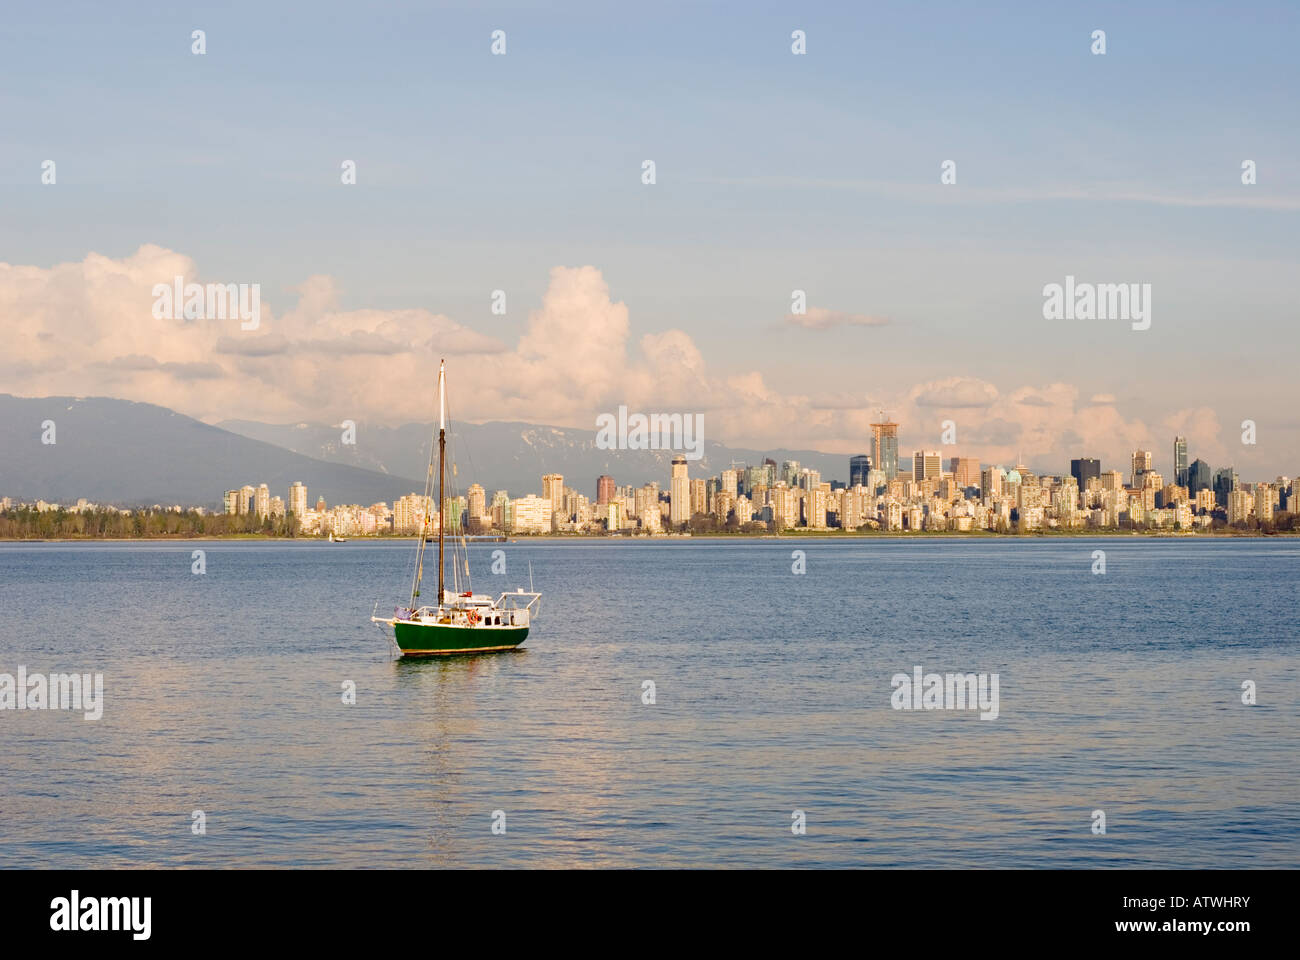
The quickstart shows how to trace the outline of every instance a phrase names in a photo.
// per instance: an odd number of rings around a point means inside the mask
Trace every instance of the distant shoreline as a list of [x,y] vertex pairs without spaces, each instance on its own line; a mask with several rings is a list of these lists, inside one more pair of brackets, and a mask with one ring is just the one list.
[[[1257,531],[1205,532],[1103,529],[1095,530],[1034,532],[1021,534],[988,531],[954,532],[948,531],[888,532],[790,531],[777,535],[769,533],[672,535],[664,536],[623,536],[564,534],[528,534],[478,542],[484,544],[542,542],[627,543],[665,543],[699,541],[766,541],[815,539],[836,540],[926,540],[941,539],[964,540],[1025,540],[1123,538],[1200,540],[1300,538],[1298,531],[1261,532]],[[344,546],[351,542],[378,543],[413,543],[416,537],[389,535],[379,536],[349,535],[347,540],[332,542],[320,536],[294,537],[253,534],[228,536],[90,537],[0,538],[0,543],[36,543],[227,542],[250,541],[317,543]]]

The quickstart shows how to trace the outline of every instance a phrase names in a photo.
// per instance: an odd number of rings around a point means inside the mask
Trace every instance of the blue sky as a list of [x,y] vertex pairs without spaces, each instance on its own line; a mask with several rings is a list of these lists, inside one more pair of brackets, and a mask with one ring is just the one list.
[[[1210,450],[1208,410],[1219,434],[1215,455],[1265,475],[1300,471],[1300,395],[1294,376],[1300,212],[1296,4],[1257,4],[1242,12],[1207,4],[413,4],[28,4],[9,11],[0,42],[0,262],[48,269],[95,253],[122,260],[148,242],[191,257],[200,281],[258,281],[276,309],[292,307],[292,289],[314,274],[333,277],[341,310],[429,310],[511,347],[526,333],[558,266],[593,265],[628,313],[628,352],[643,335],[681,329],[705,359],[711,382],[760,373],[766,387],[814,410],[881,404],[907,415],[1015,422],[1007,412],[915,404],[924,383],[975,378],[1008,398],[1018,389],[1073,384],[1081,398],[1110,397],[1132,443],[1146,430],[1162,466],[1172,417],[1197,423]],[[1064,278],[1153,284],[1153,328],[1136,333],[1121,321],[1044,321],[1041,287]],[[889,324],[813,331],[785,322],[796,287],[818,308],[888,318]],[[850,417],[786,438],[786,446],[850,445],[861,420]],[[590,395],[551,415],[582,424],[620,398]],[[719,418],[731,442],[764,441],[761,424]],[[212,420],[200,397],[160,390],[158,400]],[[1261,425],[1257,448],[1239,448],[1237,424],[1247,417]],[[903,446],[933,446],[930,428],[903,424]],[[39,184],[41,160],[57,159],[58,186]],[[505,318],[487,311],[492,289],[510,294]],[[358,185],[339,185],[341,160],[357,161]],[[0,391],[26,392],[35,385],[0,372]],[[506,30],[508,55],[489,55],[491,30]],[[1075,409],[1061,427],[1095,443]],[[791,30],[806,30],[808,55],[791,55]],[[955,160],[958,184],[939,185],[939,165]],[[1240,184],[1242,160],[1257,162],[1258,185]],[[1106,30],[1107,55],[1089,53],[1093,29]],[[206,30],[207,55],[192,56],[189,35]],[[656,161],[658,183],[640,183],[642,160]],[[286,404],[267,401],[264,420],[288,416]]]

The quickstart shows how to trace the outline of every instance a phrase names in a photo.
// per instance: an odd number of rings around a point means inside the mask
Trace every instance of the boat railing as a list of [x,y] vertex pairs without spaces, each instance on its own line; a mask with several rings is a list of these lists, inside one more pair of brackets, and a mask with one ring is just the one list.
[[498,609],[531,609],[537,604],[541,596],[541,592],[527,592],[519,590],[513,592],[503,592],[494,604]]

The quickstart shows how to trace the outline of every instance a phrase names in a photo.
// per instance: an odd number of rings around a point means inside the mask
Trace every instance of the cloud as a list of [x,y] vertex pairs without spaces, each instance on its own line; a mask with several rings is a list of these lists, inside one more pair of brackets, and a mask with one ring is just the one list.
[[488,357],[508,351],[506,344],[425,308],[342,310],[334,280],[312,275],[293,291],[288,310],[273,309],[269,292],[262,291],[259,329],[246,332],[239,320],[155,318],[153,288],[178,276],[191,283],[255,283],[256,277],[200,277],[193,259],[148,243],[121,260],[91,253],[82,261],[45,268],[0,263],[0,331],[7,353],[0,365],[5,388],[28,395],[99,394],[155,403],[210,421],[234,417],[259,420],[428,416],[428,372],[440,356]]
[[1095,394],[1090,398],[1089,402],[1093,404],[1113,405],[1116,401],[1115,395],[1110,394]]
[[813,409],[822,410],[872,410],[878,406],[860,395],[840,394],[823,394],[810,399],[809,404]]
[[1189,457],[1193,459],[1202,458],[1213,464],[1225,464],[1231,457],[1221,438],[1221,426],[1215,412],[1207,407],[1181,409],[1161,422],[1170,436],[1179,435],[1187,437]]
[[[705,440],[758,449],[799,448],[849,454],[864,450],[881,407],[900,423],[900,449],[938,449],[946,419],[956,425],[957,443],[943,450],[1009,466],[1019,458],[1038,468],[1064,470],[1073,456],[1099,456],[1105,466],[1123,466],[1133,449],[1165,449],[1173,431],[1188,435],[1193,455],[1223,462],[1214,412],[1202,407],[1178,412],[1154,432],[1140,419],[1126,419],[1113,397],[1092,394],[1085,402],[1075,386],[1063,383],[996,384],[971,376],[952,376],[872,396],[774,389],[759,371],[714,371],[691,335],[678,328],[632,334],[630,307],[614,298],[600,270],[593,266],[553,267],[546,290],[512,345],[427,308],[342,310],[335,280],[310,276],[284,299],[263,292],[261,327],[242,331],[238,321],[154,319],[151,288],[176,276],[200,282],[194,262],[179,253],[148,244],[120,261],[90,253],[84,261],[45,268],[0,264],[0,389],[31,396],[99,394],[156,403],[205,420],[244,419],[264,422],[427,421],[434,416],[437,359],[448,356],[449,411],[464,420],[519,420],[593,431],[596,416],[626,404],[633,412],[705,413]],[[812,324],[848,325],[847,314],[812,313]]]
[[804,314],[787,314],[784,319],[792,325],[814,330],[827,330],[842,326],[880,326],[889,324],[889,319],[872,315],[856,314],[817,307],[809,307]]
[[128,374],[144,371],[159,371],[181,380],[214,379],[224,376],[225,372],[221,366],[212,362],[177,362],[173,361],[161,362],[154,357],[137,354],[124,355],[111,361],[98,362],[93,365]]
[[914,401],[917,406],[955,409],[966,408],[988,408],[998,399],[998,392],[995,386],[984,381],[971,378],[955,377],[949,379],[927,383],[913,391]]
[[1020,424],[999,418],[986,421],[964,432],[960,439],[969,444],[983,448],[1002,448],[1014,446],[1023,434],[1023,428]]
[[1017,399],[1018,403],[1028,406],[1045,407],[1051,407],[1051,401],[1031,393],[1025,393]]

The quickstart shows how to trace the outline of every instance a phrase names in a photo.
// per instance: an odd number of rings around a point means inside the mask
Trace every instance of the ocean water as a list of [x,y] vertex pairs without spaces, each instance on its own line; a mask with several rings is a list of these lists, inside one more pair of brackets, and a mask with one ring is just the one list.
[[[0,711],[0,867],[1266,867],[1300,867],[1300,540],[1109,539],[797,540],[505,543],[472,548],[476,590],[527,588],[529,564],[544,601],[528,643],[516,653],[412,662],[394,659],[371,610],[391,611],[408,589],[413,546],[397,542],[0,543],[0,671],[103,673],[105,708],[97,722],[70,711]],[[891,677],[924,671],[999,674],[999,717],[985,721],[970,710],[893,710]],[[505,550],[506,575],[489,573],[494,549]],[[206,574],[192,574],[192,550],[205,550]],[[1243,681],[1255,683],[1257,704],[1243,705]],[[1106,574],[1093,574],[1094,550],[1105,550]],[[803,811],[807,833],[792,833],[794,810]],[[1106,834],[1093,833],[1095,810],[1106,814]],[[205,834],[193,833],[193,811],[203,810]],[[642,703],[645,680],[654,682],[655,703]]]

